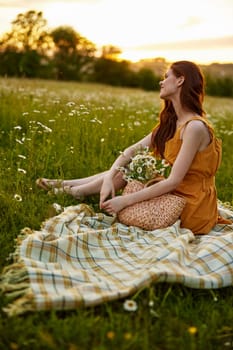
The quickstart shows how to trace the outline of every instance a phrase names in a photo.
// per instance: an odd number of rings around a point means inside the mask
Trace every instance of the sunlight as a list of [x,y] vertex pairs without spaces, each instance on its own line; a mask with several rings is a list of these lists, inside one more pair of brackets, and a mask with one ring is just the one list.
[[[99,47],[111,44],[118,47],[122,50],[121,58],[133,61],[137,61],[143,58],[158,57],[165,57],[169,60],[174,60],[183,58],[188,59],[192,59],[199,62],[207,62],[219,60],[221,62],[232,62],[232,50],[229,49],[223,52],[223,46],[220,51],[221,52],[210,50],[206,46],[204,50],[198,50],[198,46],[191,50],[185,50],[178,47],[177,50],[164,48],[160,50],[152,50],[140,49],[140,46],[147,45],[162,44],[166,47],[166,43],[198,39],[205,37],[212,38],[226,35],[226,33],[231,33],[230,22],[225,15],[226,22],[220,26],[216,25],[219,19],[219,15],[223,9],[212,9],[210,14],[209,2],[204,2],[201,0],[196,0],[195,5],[183,0],[177,2],[166,0],[160,3],[160,6],[156,8],[154,0],[145,0],[144,4],[140,1],[128,1],[120,0],[116,1],[100,0],[101,1],[81,2],[71,3],[69,7],[65,1],[45,3],[43,12],[51,27],[55,27],[62,24],[71,26],[79,33],[87,38]],[[181,16],[175,16],[177,8],[182,9]]]
[[[202,62],[207,62],[219,60],[219,62],[232,62],[232,43],[226,43],[214,48],[207,42],[205,47],[196,46],[192,48],[179,47],[179,43],[206,38],[211,39],[233,35],[232,28],[232,0],[196,0],[192,2],[185,0],[164,0],[160,2],[153,0],[121,0],[115,1],[111,0],[67,1],[63,0],[57,1],[46,0],[37,3],[37,5],[29,6],[25,1],[21,2],[21,6],[0,5],[0,26],[6,26],[7,17],[9,17],[9,23],[16,18],[17,14],[25,12],[32,9],[43,12],[44,17],[47,21],[49,30],[61,26],[70,26],[78,33],[94,43],[99,48],[105,45],[112,45],[122,49],[121,57],[128,60],[135,61],[143,58],[158,57],[165,57],[170,60],[183,57]],[[177,49],[171,48],[170,43],[177,44]],[[153,44],[158,47],[152,50]],[[163,45],[160,50],[159,44]]]
[[197,63],[202,64],[209,64],[218,62],[219,63],[231,63],[233,55],[233,48],[226,50],[222,51],[218,49],[212,50],[195,50],[195,48],[192,50],[156,50],[152,51],[138,50],[132,51],[134,50],[124,50],[118,58],[123,59],[133,62],[137,62],[143,59],[153,59],[159,57],[164,57],[167,61],[172,62],[179,60],[191,60]]
[[[161,42],[169,39],[170,35],[167,31],[161,31],[164,21],[163,17],[150,10],[153,1],[147,0],[150,6],[143,17],[142,10],[142,6],[141,2],[125,2],[122,0],[116,2],[104,0],[98,3],[74,3],[69,7],[63,2],[50,3],[44,7],[44,14],[51,26],[55,26],[61,22],[75,27],[77,31],[99,45],[113,44],[123,46],[129,45],[132,46],[145,44],[149,42]],[[178,19],[173,17],[172,12],[166,15],[166,21],[176,26],[180,25]],[[161,6],[160,14],[166,9]],[[63,20],[66,18],[70,19],[67,21]]]
[[[43,6],[45,16],[51,26],[57,26],[59,22],[68,25],[74,26],[76,30],[97,44],[113,44],[123,46],[129,46],[141,45],[151,43],[157,43],[202,38],[204,32],[204,37],[212,37],[224,35],[232,32],[232,27],[231,20],[224,14],[226,21],[218,27],[219,16],[222,10],[211,10],[211,15],[208,1],[195,0],[195,6],[184,0],[180,0],[176,2],[166,0],[160,3],[158,9],[154,5],[154,0],[145,0],[145,5],[140,1],[127,1],[121,0],[115,1],[103,0],[94,2],[75,2],[68,6],[66,1],[61,1],[48,3]],[[178,7],[182,12],[180,16],[175,16]],[[189,14],[192,9],[192,15]]]

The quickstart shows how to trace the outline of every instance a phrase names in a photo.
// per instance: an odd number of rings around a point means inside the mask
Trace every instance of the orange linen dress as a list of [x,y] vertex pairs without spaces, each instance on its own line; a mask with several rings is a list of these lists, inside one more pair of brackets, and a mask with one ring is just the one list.
[[177,129],[172,139],[171,139],[166,142],[164,155],[166,159],[172,166],[176,158],[182,145],[181,132],[188,123],[192,120],[200,120],[206,124],[211,136],[211,142],[203,151],[199,151],[194,158],[191,166],[181,183],[173,193],[185,198],[187,202],[181,216],[181,227],[190,228],[194,234],[206,234],[213,228],[218,221],[222,223],[232,223],[228,220],[220,219],[218,215],[217,200],[217,196],[215,184],[215,175],[221,161],[222,150],[221,141],[215,137],[213,129],[206,119],[199,117],[194,117]]

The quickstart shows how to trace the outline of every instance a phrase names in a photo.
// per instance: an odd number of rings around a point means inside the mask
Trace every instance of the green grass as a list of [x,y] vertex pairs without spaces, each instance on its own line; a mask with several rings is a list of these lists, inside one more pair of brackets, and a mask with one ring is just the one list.
[[[67,196],[49,196],[35,186],[35,179],[41,176],[56,178],[73,178],[89,175],[107,169],[122,149],[146,135],[155,124],[160,106],[159,95],[155,93],[96,85],[33,80],[0,79],[0,178],[0,208],[1,212],[0,229],[0,268],[8,264],[7,256],[14,251],[15,239],[22,228],[28,226],[34,229],[39,229],[41,222],[51,215],[51,206],[55,201],[64,206],[75,204],[74,200]],[[9,318],[1,311],[0,328],[0,349],[67,349],[71,350],[82,349],[130,349],[134,350],[155,349],[163,350],[216,349],[230,349],[233,345],[232,309],[233,295],[231,287],[214,291],[206,290],[192,290],[179,285],[158,284],[147,288],[134,297],[139,307],[136,312],[128,312],[123,310],[123,299],[91,308],[62,312],[40,312]],[[219,199],[233,204],[232,180],[233,146],[233,99],[207,98],[205,104],[206,109],[219,137],[223,139],[223,161],[216,178]],[[98,195],[86,200],[98,211]],[[1,307],[6,304],[6,299],[1,295],[0,302]],[[153,307],[149,307],[149,301],[153,301]],[[191,327],[195,327],[193,335]]]

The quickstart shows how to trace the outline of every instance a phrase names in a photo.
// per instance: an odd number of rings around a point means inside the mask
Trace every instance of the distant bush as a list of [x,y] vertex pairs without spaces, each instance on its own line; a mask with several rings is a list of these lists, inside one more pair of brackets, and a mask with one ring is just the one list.
[[233,79],[230,77],[217,77],[209,75],[206,75],[206,93],[211,96],[229,97],[233,97]]
[[161,78],[155,75],[151,69],[146,68],[142,68],[138,71],[137,75],[138,79],[138,85],[145,90],[150,91],[156,90],[157,92],[159,89],[159,82],[161,79]]

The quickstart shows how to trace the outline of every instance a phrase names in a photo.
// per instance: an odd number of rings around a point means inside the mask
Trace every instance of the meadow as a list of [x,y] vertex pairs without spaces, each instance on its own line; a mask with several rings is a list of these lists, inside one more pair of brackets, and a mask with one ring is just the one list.
[[[0,211],[1,215],[0,226],[0,270],[11,262],[10,254],[14,251],[15,240],[21,229],[25,227],[39,229],[42,222],[50,216],[55,215],[53,204],[58,203],[64,207],[78,202],[65,194],[56,195],[47,193],[36,187],[35,181],[38,177],[61,178],[76,178],[89,175],[107,169],[122,149],[146,135],[156,123],[160,106],[158,93],[133,89],[113,88],[102,85],[35,80],[0,78]],[[157,350],[231,349],[233,345],[233,291],[232,287],[216,290],[193,290],[179,285],[157,284],[142,291],[133,297],[138,307],[136,311],[128,311],[123,308],[124,299],[90,308],[65,311],[40,312],[9,318],[0,310],[0,349],[24,350],[50,349],[69,350],[88,349],[103,350],[108,349]],[[206,97],[205,106],[208,117],[215,127],[216,133],[223,141],[223,160],[216,177],[219,200],[233,205],[233,179],[232,174],[233,152],[233,99]],[[98,212],[98,196],[92,196],[85,200]],[[1,294],[0,299],[0,308],[7,304],[7,299]]]

